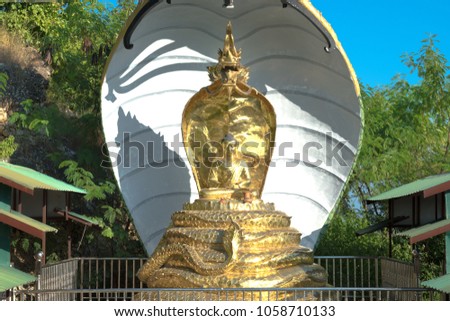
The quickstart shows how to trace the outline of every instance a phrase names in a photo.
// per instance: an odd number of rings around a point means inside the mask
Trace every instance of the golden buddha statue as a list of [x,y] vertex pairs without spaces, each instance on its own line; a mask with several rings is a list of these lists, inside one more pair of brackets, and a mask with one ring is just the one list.
[[183,114],[182,129],[187,155],[193,170],[201,198],[239,198],[243,195],[250,193],[253,197],[260,198],[272,152],[276,124],[274,110],[268,100],[255,89],[247,85],[248,75],[248,69],[240,65],[241,52],[236,50],[230,24],[229,22],[227,29],[223,50],[219,50],[219,61],[216,66],[208,68],[210,78],[213,83],[209,86],[202,89],[189,100]]
[[255,89],[247,85],[249,70],[240,64],[241,51],[236,50],[230,22],[227,27],[223,50],[219,50],[218,65],[208,68],[212,84],[202,89],[189,100],[183,113],[182,130],[186,152],[194,174],[200,196],[194,203],[184,205],[183,210],[173,214],[171,223],[156,250],[138,273],[140,280],[153,288],[210,288],[317,287],[326,285],[326,273],[323,268],[313,263],[313,251],[300,245],[301,234],[290,226],[290,218],[285,213],[276,211],[273,204],[262,202],[261,196],[273,149],[276,125],[275,113],[269,101]]

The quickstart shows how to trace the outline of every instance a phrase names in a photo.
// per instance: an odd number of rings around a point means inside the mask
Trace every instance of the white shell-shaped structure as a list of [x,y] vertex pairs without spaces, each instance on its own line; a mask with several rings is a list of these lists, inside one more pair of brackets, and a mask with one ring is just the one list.
[[140,5],[125,27],[110,56],[102,86],[102,115],[104,132],[115,175],[138,232],[147,251],[152,253],[170,222],[171,214],[198,197],[198,191],[182,144],[181,125],[182,112],[189,98],[203,87],[210,84],[206,67],[217,63],[217,49],[222,48],[227,22],[231,20],[236,47],[242,49],[242,64],[250,68],[249,84],[265,95],[274,107],[277,119],[276,145],[262,196],[263,201],[275,203],[276,208],[292,216],[292,225],[302,233],[302,245],[314,247],[322,227],[333,212],[348,179],[359,148],[362,125],[362,118],[358,85],[352,68],[332,29],[309,1],[280,0],[234,0],[233,8],[224,7],[223,0],[172,0],[171,4],[161,1],[151,1]]

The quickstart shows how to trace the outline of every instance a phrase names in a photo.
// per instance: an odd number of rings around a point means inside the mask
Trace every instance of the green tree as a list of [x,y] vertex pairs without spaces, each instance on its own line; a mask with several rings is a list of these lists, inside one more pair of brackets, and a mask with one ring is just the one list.
[[[103,137],[101,129],[100,106],[100,90],[103,67],[114,42],[127,17],[135,5],[133,1],[119,1],[119,7],[105,7],[103,1],[81,0],[79,1],[58,1],[54,3],[27,4],[21,3],[1,4],[0,19],[3,26],[17,34],[28,44],[36,48],[41,52],[46,63],[52,67],[52,74],[46,94],[47,98],[44,104],[37,104],[30,100],[23,102],[21,108],[12,115],[11,122],[25,132],[47,137],[48,158],[40,161],[44,163],[52,163],[49,167],[55,168],[54,176],[64,177],[73,184],[88,190],[84,200],[73,199],[74,210],[96,217],[101,229],[89,229],[85,233],[81,227],[74,225],[74,241],[84,242],[78,254],[88,256],[119,256],[142,255],[143,250],[120,194],[115,185],[112,171],[101,168]],[[65,248],[50,238],[54,251],[51,255],[52,259],[65,258]],[[58,238],[65,235],[64,226],[59,226]]]
[[[391,84],[377,88],[363,86],[362,97],[365,119],[363,143],[356,165],[348,186],[348,190],[336,214],[322,238],[317,248],[317,253],[326,253],[331,254],[330,249],[340,254],[353,255],[362,255],[360,249],[364,249],[366,254],[387,256],[387,239],[386,230],[357,238],[354,233],[359,229],[387,218],[387,209],[384,204],[367,205],[365,199],[398,186],[430,175],[448,172],[450,168],[449,146],[450,142],[450,86],[449,67],[445,58],[436,45],[436,36],[423,40],[421,51],[403,56],[404,63],[421,78],[417,84],[411,84],[401,77],[395,78]],[[417,245],[423,254],[422,259],[427,272],[436,271],[443,258],[443,241],[431,241]],[[411,250],[401,238],[395,238],[394,256],[401,259],[409,259]]]

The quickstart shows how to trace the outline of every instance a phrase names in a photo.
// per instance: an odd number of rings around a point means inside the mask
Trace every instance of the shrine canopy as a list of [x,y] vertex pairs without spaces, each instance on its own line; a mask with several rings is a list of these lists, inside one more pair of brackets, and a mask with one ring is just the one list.
[[431,288],[450,294],[450,274],[447,274],[440,277],[430,280],[421,283],[423,284],[421,285]]
[[408,237],[410,245],[445,233],[445,241],[446,275],[438,278],[422,282],[423,286],[433,288],[443,292],[450,293],[450,191],[450,172],[438,175],[430,176],[398,187],[375,196],[368,199],[368,202],[377,202],[388,201],[388,216],[387,220],[377,226],[372,226],[357,232],[357,235],[361,235],[386,227],[389,229],[389,255],[392,256],[392,242],[393,228],[396,227],[398,232],[394,235]]
[[[2,196],[0,200],[2,204],[1,208],[17,216],[23,218],[23,221],[27,221],[26,217],[37,219],[45,223],[46,219],[52,219],[64,216],[69,219],[83,223],[90,226],[93,224],[92,219],[83,215],[70,212],[70,197],[72,193],[84,195],[87,191],[29,168],[4,162],[0,162],[0,189]],[[45,207],[45,213],[42,211]]]
[[49,176],[32,169],[4,162],[0,162],[0,252],[4,253],[0,257],[0,261],[8,265],[9,261],[10,235],[11,227],[38,238],[42,241],[42,249],[44,253],[44,262],[45,264],[46,241],[46,234],[50,232],[57,232],[57,229],[47,224],[52,220],[65,220],[69,232],[68,241],[68,255],[71,256],[71,247],[70,226],[71,222],[77,222],[87,226],[97,225],[96,221],[86,216],[72,212],[70,208],[71,198],[71,194],[75,193],[82,195],[87,194],[85,190]]
[[389,205],[388,210],[389,214],[385,225],[379,227],[391,227],[407,228],[411,229],[396,234],[398,235],[407,236],[412,244],[430,237],[446,232],[450,230],[450,220],[447,219],[445,194],[450,190],[450,172],[444,174],[436,175],[417,180],[390,190],[373,197],[367,199],[368,202],[378,202],[387,201]]
[[425,198],[432,196],[444,191],[450,190],[450,173],[445,173],[443,174],[430,176],[417,180],[382,193],[376,196],[366,199],[370,202],[380,201],[393,199],[401,197],[409,196],[418,193],[422,193]]
[[36,279],[36,277],[32,275],[18,270],[14,268],[8,266],[4,266],[0,264],[0,293],[15,287],[26,284],[34,282]]
[[86,194],[86,191],[64,182],[29,168],[4,162],[0,162],[0,183],[5,184],[29,194],[33,195],[36,189],[78,193],[81,194]]

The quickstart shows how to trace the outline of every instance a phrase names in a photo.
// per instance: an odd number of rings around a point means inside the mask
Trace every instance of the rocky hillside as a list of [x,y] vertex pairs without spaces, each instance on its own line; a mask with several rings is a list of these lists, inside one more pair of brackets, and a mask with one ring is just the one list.
[[[26,45],[17,37],[3,29],[0,29],[0,71],[6,74],[8,78],[5,94],[0,98],[0,141],[13,134],[19,147],[14,156],[18,163],[26,165],[33,159],[46,154],[39,155],[39,150],[45,148],[46,142],[46,138],[31,133],[8,123],[8,118],[15,112],[24,112],[22,106],[22,102],[26,100],[31,100],[40,108],[45,108],[46,92],[51,74],[51,68],[46,65],[40,54],[36,49]],[[23,146],[27,146],[24,151]]]

